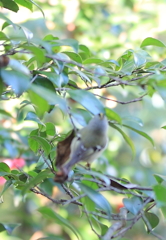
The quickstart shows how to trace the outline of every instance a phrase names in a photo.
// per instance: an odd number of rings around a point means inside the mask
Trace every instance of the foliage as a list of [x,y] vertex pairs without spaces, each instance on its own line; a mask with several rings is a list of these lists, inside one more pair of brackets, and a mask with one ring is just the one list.
[[[157,93],[164,99],[166,87],[165,76],[166,60],[156,61],[149,54],[148,46],[165,48],[165,44],[160,40],[150,37],[144,39],[137,50],[131,49],[127,50],[117,59],[104,59],[96,56],[88,47],[74,39],[61,39],[51,34],[46,35],[43,39],[33,37],[33,33],[26,28],[14,23],[7,17],[1,13],[0,16],[4,21],[0,35],[2,54],[0,58],[1,73],[0,78],[0,90],[2,106],[0,110],[3,119],[25,124],[21,130],[10,128],[0,127],[1,157],[17,159],[18,169],[10,167],[6,161],[0,163],[0,176],[7,180],[1,193],[1,197],[12,186],[19,197],[23,196],[26,202],[34,194],[43,196],[50,202],[45,206],[41,206],[38,210],[45,222],[53,222],[60,226],[64,231],[61,235],[57,233],[53,234],[49,233],[47,229],[43,230],[45,239],[75,239],[83,238],[80,228],[82,222],[76,223],[74,219],[78,217],[80,212],[98,238],[103,240],[119,238],[125,236],[130,228],[142,218],[148,232],[159,239],[164,239],[153,231],[160,222],[157,212],[159,208],[166,217],[166,200],[165,195],[166,189],[164,185],[166,180],[166,176],[156,174],[154,180],[156,184],[148,187],[133,183],[128,180],[111,176],[108,172],[112,156],[108,148],[105,155],[105,167],[101,167],[100,162],[97,163],[99,167],[88,170],[83,166],[77,166],[71,172],[69,180],[64,184],[60,184],[53,181],[57,170],[55,166],[56,150],[57,143],[68,136],[69,131],[76,126],[85,126],[92,116],[101,112],[106,113],[110,126],[109,137],[112,131],[116,135],[120,134],[125,145],[130,147],[131,158],[136,158],[136,149],[132,134],[137,134],[144,138],[154,147],[155,141],[146,131],[142,130],[142,120],[134,116],[128,116],[127,122],[120,111],[114,111],[108,103],[115,102],[127,110],[127,106],[137,104],[141,101],[145,102]],[[34,4],[44,14],[40,6],[31,0],[24,1],[20,0],[1,1],[1,6],[17,13],[20,5],[32,10]],[[113,213],[114,209],[110,204],[109,198],[117,194],[123,197],[123,206],[118,213]],[[15,227],[20,227],[19,223],[8,224],[1,222],[0,232],[5,231],[11,234]],[[8,28],[19,29],[23,32],[23,36],[8,36],[4,30]],[[6,110],[3,103],[15,101],[19,101],[14,113]],[[122,89],[126,89],[130,94],[131,99],[125,101],[117,100]],[[21,157],[26,160],[26,165],[22,170],[18,160]],[[53,192],[55,188],[61,192],[59,196],[54,197]],[[66,210],[70,216],[63,216],[64,206],[69,206]],[[114,90],[117,94],[117,98],[110,97],[110,93]],[[52,113],[55,121],[46,121]],[[34,122],[33,128],[28,126],[29,121]],[[62,126],[60,134],[57,129],[58,124]],[[129,135],[128,128],[132,132]]]

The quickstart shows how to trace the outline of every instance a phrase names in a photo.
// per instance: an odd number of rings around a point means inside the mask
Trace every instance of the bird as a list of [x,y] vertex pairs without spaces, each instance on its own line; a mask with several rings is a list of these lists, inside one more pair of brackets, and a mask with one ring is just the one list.
[[81,129],[77,132],[75,137],[72,140],[70,146],[70,153],[68,161],[67,160],[64,164],[63,162],[62,165],[58,164],[59,167],[60,165],[59,171],[56,173],[55,180],[57,182],[63,183],[67,180],[69,171],[72,167],[73,166],[81,161],[86,162],[87,162],[88,166],[96,159],[98,158],[105,149],[107,145],[108,141],[108,122],[107,117],[103,114],[105,113],[100,113],[96,115],[89,121],[88,125]]

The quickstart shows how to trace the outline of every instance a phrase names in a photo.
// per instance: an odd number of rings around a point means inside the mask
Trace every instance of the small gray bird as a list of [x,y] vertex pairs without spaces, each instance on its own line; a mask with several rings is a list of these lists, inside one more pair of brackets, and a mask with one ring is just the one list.
[[108,128],[108,122],[106,117],[103,113],[99,113],[99,114],[94,116],[90,121],[87,126],[79,130],[76,135],[73,139],[71,143],[69,160],[66,162],[60,167],[60,171],[56,173],[55,181],[59,182],[63,182],[67,179],[68,175],[69,172],[72,166],[81,161],[87,162],[89,164],[88,165],[94,160],[98,158],[104,150],[106,148],[108,140],[107,132]]

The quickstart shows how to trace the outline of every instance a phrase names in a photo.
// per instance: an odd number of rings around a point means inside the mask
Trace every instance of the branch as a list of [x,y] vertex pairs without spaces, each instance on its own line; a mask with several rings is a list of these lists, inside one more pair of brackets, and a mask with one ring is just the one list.
[[142,101],[142,98],[148,94],[146,93],[144,94],[138,98],[136,98],[132,100],[125,102],[120,101],[113,99],[108,98],[97,94],[93,94],[95,95],[106,100],[108,100],[122,104],[127,104],[135,102]]
[[115,232],[123,228],[126,224],[127,213],[127,209],[125,208],[121,208],[120,211],[120,215],[122,218],[122,220],[114,223],[108,230],[106,234],[102,237],[102,240],[106,240],[111,239],[114,233]]

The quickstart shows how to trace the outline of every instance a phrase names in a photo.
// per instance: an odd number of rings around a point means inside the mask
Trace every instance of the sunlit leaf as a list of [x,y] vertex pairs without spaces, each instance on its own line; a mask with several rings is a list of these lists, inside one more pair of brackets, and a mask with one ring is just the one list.
[[13,0],[16,2],[20,5],[21,5],[32,11],[33,11],[33,7],[32,3],[28,0]]
[[71,60],[72,60],[78,63],[82,64],[82,60],[79,54],[73,52],[69,52],[66,51],[62,52],[71,58]]
[[37,174],[38,175],[31,179],[30,180],[26,185],[25,183],[25,186],[22,190],[23,195],[33,187],[34,187],[38,184],[42,182],[44,180],[48,178],[52,178],[51,177],[53,178],[53,174],[51,173],[49,169],[47,169],[43,171]]
[[164,43],[157,39],[150,37],[147,38],[142,41],[144,42],[142,42],[140,47],[143,48],[141,47],[152,46],[150,45],[154,46],[161,47],[166,47]]
[[2,162],[0,162],[0,172],[8,172],[9,173],[10,172],[10,168],[9,167],[6,163]]
[[0,32],[0,40],[8,40],[8,37],[2,32]]
[[[32,118],[30,119],[26,119],[24,120],[29,120],[36,121],[38,123],[43,125],[42,121],[39,119],[42,118],[44,114],[50,110],[50,106],[47,101],[33,91],[29,89],[28,94],[31,101],[31,103],[35,109],[36,114],[31,112],[31,115],[27,117]],[[23,107],[29,104],[28,102],[27,104],[23,105]]]
[[78,51],[78,46],[79,48],[78,43],[78,41],[74,39],[64,39],[60,40],[56,40],[54,43],[54,46],[68,46],[72,47],[75,52],[77,53]]
[[161,182],[166,181],[166,176],[158,174],[154,174],[154,176],[156,180],[158,183],[163,183]]
[[48,155],[50,153],[51,147],[49,143],[46,139],[39,136],[31,136],[31,138],[38,142],[39,145],[43,148],[44,152]]
[[[24,48],[32,52],[34,55],[39,65],[40,66],[45,63],[46,60],[45,59],[44,50],[38,47],[34,46],[25,46]],[[31,33],[27,33],[27,37],[28,39],[30,38],[31,40],[31,36],[28,35]]]
[[82,44],[80,44],[79,47],[80,52],[83,52],[85,54],[83,55],[87,57],[85,58],[89,58],[91,55],[91,53],[88,47]]
[[46,125],[46,133],[51,136],[54,136],[56,133],[54,124],[50,122],[48,122],[44,125]]
[[99,64],[103,62],[103,60],[96,58],[92,58],[94,57],[90,58],[89,58],[83,61],[83,64],[93,64],[91,63]]
[[44,98],[49,104],[57,106],[64,112],[66,113],[67,109],[66,103],[65,99],[64,99],[58,95],[54,92],[50,90],[40,86],[37,86],[33,84],[31,87],[31,89],[35,92],[40,96]]
[[166,207],[166,187],[162,185],[158,184],[158,185],[153,186],[153,188],[155,195],[156,202],[158,207]]
[[107,119],[112,121],[113,120],[119,123],[120,125],[122,122],[122,120],[120,116],[115,112],[111,109],[109,108],[105,108],[107,118],[109,118]]

